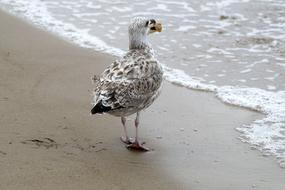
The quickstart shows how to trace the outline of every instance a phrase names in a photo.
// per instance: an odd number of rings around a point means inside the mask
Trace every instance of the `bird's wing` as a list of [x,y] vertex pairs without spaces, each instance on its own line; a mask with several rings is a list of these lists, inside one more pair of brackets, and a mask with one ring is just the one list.
[[155,68],[156,70],[158,65],[156,59],[155,59],[151,56],[143,51],[136,50],[128,52],[124,57],[120,59],[115,61],[104,71],[100,77],[101,79],[115,81],[131,80],[136,79],[144,78],[148,77],[153,74]]
[[104,107],[108,107],[108,110],[130,107],[135,107],[154,95],[160,86],[161,82],[162,74],[161,69],[159,65],[155,59],[144,54],[139,52],[135,52],[125,56],[121,59],[114,62],[102,73],[99,80],[96,85],[94,93],[94,103],[96,104],[100,102]]

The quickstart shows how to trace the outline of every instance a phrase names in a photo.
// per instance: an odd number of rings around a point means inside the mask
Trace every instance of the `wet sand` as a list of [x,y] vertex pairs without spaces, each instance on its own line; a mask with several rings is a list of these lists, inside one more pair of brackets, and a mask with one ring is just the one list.
[[[257,113],[240,108],[226,105],[217,100],[213,94],[185,89],[165,83],[162,95],[148,110],[142,113],[140,133],[142,138],[153,151],[145,153],[139,153],[128,151],[120,141],[119,136],[123,133],[119,118],[115,118],[107,115],[93,117],[89,115],[92,85],[90,79],[93,74],[99,73],[115,58],[110,56],[74,46],[46,32],[40,30],[18,19],[4,13],[0,11],[0,156],[0,190],[25,189],[51,189],[55,190],[70,189],[121,189],[168,189],[205,190],[252,189],[277,190],[284,189],[285,170],[279,167],[272,157],[265,157],[237,139],[239,133],[233,129],[262,116]],[[128,121],[129,129],[133,131],[133,123]]]

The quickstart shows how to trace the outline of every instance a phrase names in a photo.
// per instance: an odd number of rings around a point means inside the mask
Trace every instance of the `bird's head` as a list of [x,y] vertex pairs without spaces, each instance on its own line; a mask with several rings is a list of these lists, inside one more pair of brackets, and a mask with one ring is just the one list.
[[150,34],[156,32],[161,32],[162,30],[162,24],[158,22],[154,19],[150,19],[143,17],[134,17],[131,21],[130,25],[129,26],[129,34]]
[[143,46],[148,46],[148,43],[146,37],[149,34],[162,31],[162,24],[158,22],[154,19],[150,19],[143,17],[134,17],[131,21],[130,25],[129,26],[129,34],[130,46],[129,44],[130,49],[141,48],[145,47]]

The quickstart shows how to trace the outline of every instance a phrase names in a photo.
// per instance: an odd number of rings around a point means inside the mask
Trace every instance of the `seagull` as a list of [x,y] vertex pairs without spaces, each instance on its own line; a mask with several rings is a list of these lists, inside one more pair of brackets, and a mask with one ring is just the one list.
[[[120,139],[127,145],[126,147],[131,150],[148,151],[149,149],[139,142],[138,135],[138,130],[141,111],[149,107],[160,94],[163,78],[163,71],[162,67],[156,58],[153,50],[147,38],[149,34],[162,31],[162,25],[154,19],[150,19],[143,17],[136,17],[132,19],[128,29],[129,37],[129,50],[123,57],[116,60],[98,77],[95,75],[93,79],[95,86],[93,94],[93,107],[91,110],[91,114],[100,114],[107,113],[121,118],[121,122],[123,126],[124,136]],[[136,114],[135,123],[134,121],[136,132],[134,141],[128,135],[126,125],[126,117],[131,115]]]

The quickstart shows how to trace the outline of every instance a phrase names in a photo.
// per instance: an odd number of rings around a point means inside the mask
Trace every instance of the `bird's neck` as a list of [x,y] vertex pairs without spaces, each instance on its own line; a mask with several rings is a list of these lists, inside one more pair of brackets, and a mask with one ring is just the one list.
[[129,36],[129,48],[130,50],[135,49],[144,49],[149,48],[151,47],[147,39],[147,38],[146,34],[132,34],[130,35]]

